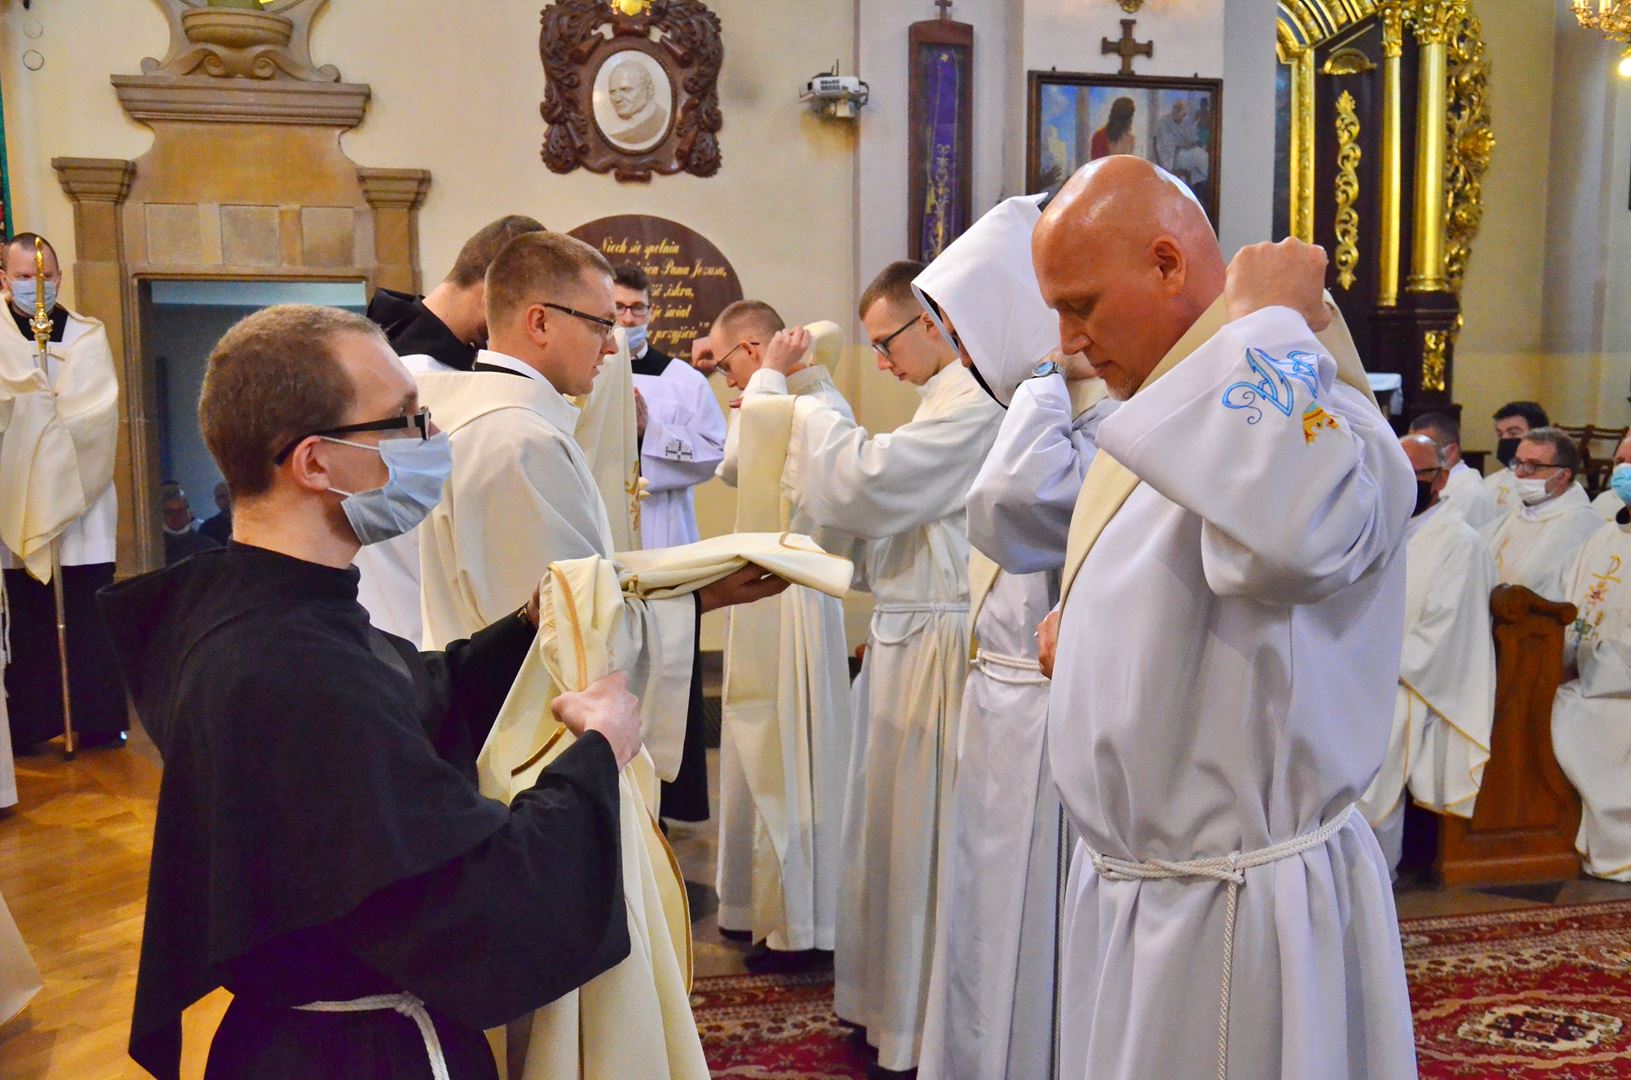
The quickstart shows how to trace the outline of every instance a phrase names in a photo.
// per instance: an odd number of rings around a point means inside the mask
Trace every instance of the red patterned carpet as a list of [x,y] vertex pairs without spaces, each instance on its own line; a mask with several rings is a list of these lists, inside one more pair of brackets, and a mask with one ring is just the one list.
[[[1601,1080],[1631,1077],[1631,900],[1591,905],[1406,921],[1402,929],[1416,1025],[1420,1075],[1427,1080]],[[864,1077],[869,1054],[831,1013],[831,973],[738,976],[698,980],[693,1001],[713,1077],[734,1080],[849,1080]]]
[[1416,1029],[1420,1075],[1429,1080],[1500,1077],[1515,1080],[1577,1080],[1631,1077],[1631,902],[1621,902],[1407,921],[1402,928]]

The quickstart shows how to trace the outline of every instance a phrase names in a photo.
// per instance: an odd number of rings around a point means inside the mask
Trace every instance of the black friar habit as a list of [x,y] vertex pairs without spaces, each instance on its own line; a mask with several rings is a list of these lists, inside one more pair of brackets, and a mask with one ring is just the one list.
[[399,356],[427,355],[449,368],[461,371],[470,371],[479,350],[478,346],[461,341],[445,323],[425,306],[423,298],[379,287],[366,309],[366,316],[384,331],[390,344]]
[[496,1076],[483,1031],[536,1009],[620,962],[630,950],[620,874],[617,766],[608,743],[593,732],[580,740],[507,808],[478,794],[473,762],[535,634],[514,616],[441,653],[424,653],[371,627],[356,599],[357,574],[235,543],[102,592],[102,605],[139,715],[165,758],[129,1051],[138,1063],[162,1079],[179,1074],[181,1010],[222,984],[236,995],[212,1044],[207,1077],[238,1080],[430,1077],[426,1040],[412,1018],[390,1011],[343,1013],[296,1012],[293,1006],[407,992],[425,1002],[455,1080]]

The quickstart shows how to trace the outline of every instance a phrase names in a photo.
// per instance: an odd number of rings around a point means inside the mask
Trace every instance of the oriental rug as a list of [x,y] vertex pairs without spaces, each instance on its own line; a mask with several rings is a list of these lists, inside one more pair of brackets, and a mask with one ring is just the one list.
[[1631,1077],[1631,900],[1586,905],[1410,920],[1401,927],[1415,1023],[1420,1076],[1429,1080],[1501,1077],[1513,1080],[1578,1080]]
[[[1600,1080],[1631,1077],[1631,900],[1596,904],[1408,920],[1401,927],[1416,1029],[1419,1071],[1424,1080]],[[850,1080],[865,1077],[870,1052],[831,1012],[832,978],[826,971],[789,975],[748,975],[698,979],[692,1001],[713,1077],[731,1080]]]

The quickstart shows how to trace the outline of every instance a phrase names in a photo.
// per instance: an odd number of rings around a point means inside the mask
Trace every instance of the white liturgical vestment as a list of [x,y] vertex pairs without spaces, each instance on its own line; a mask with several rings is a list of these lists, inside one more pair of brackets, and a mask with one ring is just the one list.
[[[843,605],[837,598],[798,585],[779,595],[728,613],[724,706],[719,762],[720,796],[717,877],[720,926],[750,933],[776,950],[833,949],[840,878],[839,847],[852,725]],[[768,426],[755,424],[747,446],[742,446],[742,418],[764,407],[792,407],[785,398],[766,396],[732,411],[730,433],[718,474],[738,491],[738,528],[755,528],[746,517],[786,513],[785,527],[810,536],[835,551],[851,551],[855,542],[817,528],[799,506],[796,490],[787,482],[786,453],[792,414]],[[787,377],[788,393],[817,401],[850,419],[853,415],[825,367],[811,364]],[[750,687],[752,701],[738,702],[741,688]]]
[[1549,601],[1563,600],[1565,576],[1575,556],[1588,537],[1605,525],[1578,484],[1571,484],[1562,494],[1536,507],[1524,506],[1501,519],[1491,530],[1486,530],[1496,563],[1498,583],[1526,587]]
[[[902,1070],[916,1065],[934,936],[934,901],[941,832],[955,770],[958,719],[969,654],[967,546],[962,504],[995,435],[1001,410],[954,361],[918,389],[922,400],[910,424],[873,438],[842,413],[807,397],[797,399],[785,478],[799,505],[816,525],[868,541],[857,560],[857,580],[876,600],[863,666],[852,693],[855,726],[841,843],[842,878],[835,954],[835,1006],[838,1016],[866,1028],[883,1068]],[[744,397],[787,392],[783,376],[763,368],[750,379]]]
[[1445,505],[1437,505],[1412,521],[1406,548],[1405,634],[1390,739],[1382,767],[1359,806],[1374,828],[1390,867],[1396,867],[1401,856],[1406,788],[1419,805],[1442,814],[1471,818],[1489,753],[1495,695],[1495,660],[1489,597],[1496,583],[1494,562],[1484,539]]
[[635,372],[632,378],[648,409],[646,429],[639,446],[640,470],[650,494],[641,506],[640,527],[644,548],[658,548],[694,542],[699,538],[692,488],[713,477],[723,457],[726,423],[707,377],[681,359],[670,359],[658,375]]
[[1230,323],[1221,297],[1176,345],[1138,391],[1104,422],[1071,528],[1049,722],[1049,751],[1061,798],[1079,835],[1066,898],[1060,1075],[1067,1080],[1148,1080],[1155,1077],[1318,1078],[1322,1080],[1404,1080],[1416,1076],[1411,1014],[1387,865],[1371,830],[1352,808],[1384,759],[1404,624],[1404,535],[1415,493],[1411,468],[1369,390],[1340,319],[1318,340],[1289,308],[1269,308]]
[[1554,702],[1552,742],[1559,765],[1582,798],[1583,814],[1576,844],[1589,874],[1614,880],[1631,881],[1631,533],[1616,524],[1594,533],[1580,551],[1567,577],[1565,599],[1578,607],[1578,619],[1565,632],[1565,663],[1578,674],[1559,688]]
[[1496,506],[1494,496],[1485,485],[1481,476],[1464,462],[1458,462],[1451,469],[1446,485],[1440,496],[1440,500],[1448,511],[1460,517],[1475,530],[1481,529],[1498,519],[1502,513]]
[[[420,375],[420,398],[452,440],[454,465],[441,502],[420,527],[425,648],[437,649],[493,623],[525,604],[549,563],[588,556],[613,557],[609,518],[587,461],[573,434],[579,412],[541,376],[478,371]],[[631,597],[617,626],[614,648],[627,662],[631,689],[641,701],[642,734],[660,778],[672,779],[679,767],[692,669],[696,615],[692,597],[648,601]],[[521,368],[520,362],[483,350],[476,363]]]
[[1595,497],[1591,503],[1592,508],[1604,522],[1617,523],[1617,518],[1621,511],[1626,509],[1626,504],[1611,488],[1606,488]]
[[1515,474],[1508,468],[1501,469],[1483,478],[1482,482],[1494,500],[1498,514],[1503,516],[1508,513],[1522,508],[1523,504],[1517,490]]
[[[118,416],[118,386],[107,332],[100,321],[68,311],[62,341],[48,343],[46,371],[40,369],[35,341],[24,337],[8,310],[0,310],[0,568],[25,568],[42,583],[50,580],[51,542],[60,540],[60,562],[65,566],[111,563],[116,559],[117,498],[113,478]],[[10,294],[0,293],[0,309],[10,309]]]
[[620,327],[615,330],[616,353],[605,357],[588,396],[574,402],[580,409],[574,432],[607,509],[613,547],[619,553],[651,545],[642,543],[642,516],[646,502],[640,472],[635,395],[636,379],[632,371],[625,331]]
[[[1051,1073],[1055,956],[1059,879],[1059,802],[1045,758],[1048,685],[1037,661],[1035,629],[1056,602],[1066,534],[1059,530],[1046,570],[1019,574],[1005,572],[976,544],[970,567],[973,661],[965,686],[949,827],[942,843],[935,946],[919,1073],[924,1080],[1047,1080]],[[1034,369],[1058,344],[1057,319],[1043,302],[1031,260],[1031,234],[1040,216],[1041,195],[1007,199],[972,225],[912,282],[927,311],[949,318],[984,384],[998,401],[1009,406]],[[1010,409],[969,495],[971,541],[975,500],[996,519],[994,532],[1024,532],[1035,509],[1037,478],[1028,475],[1037,463],[1014,459],[1016,448],[1043,436],[1029,424],[1040,416],[1035,409]],[[1063,509],[1066,522],[1086,462],[1072,452],[1078,481]],[[1063,424],[1069,446],[1070,416]]]

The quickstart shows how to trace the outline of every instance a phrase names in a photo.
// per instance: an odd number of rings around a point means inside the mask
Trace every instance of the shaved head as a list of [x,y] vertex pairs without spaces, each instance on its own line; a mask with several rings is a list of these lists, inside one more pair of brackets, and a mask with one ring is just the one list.
[[1062,353],[1082,353],[1118,398],[1131,396],[1175,343],[1224,291],[1226,267],[1215,233],[1197,199],[1180,180],[1149,162],[1126,154],[1098,159],[1079,170],[1050,203],[1033,235],[1033,260],[1044,298],[1059,316]]
[[1442,468],[1446,465],[1444,450],[1442,446],[1430,436],[1418,433],[1406,435],[1400,439],[1400,445],[1414,468],[1419,472]]

